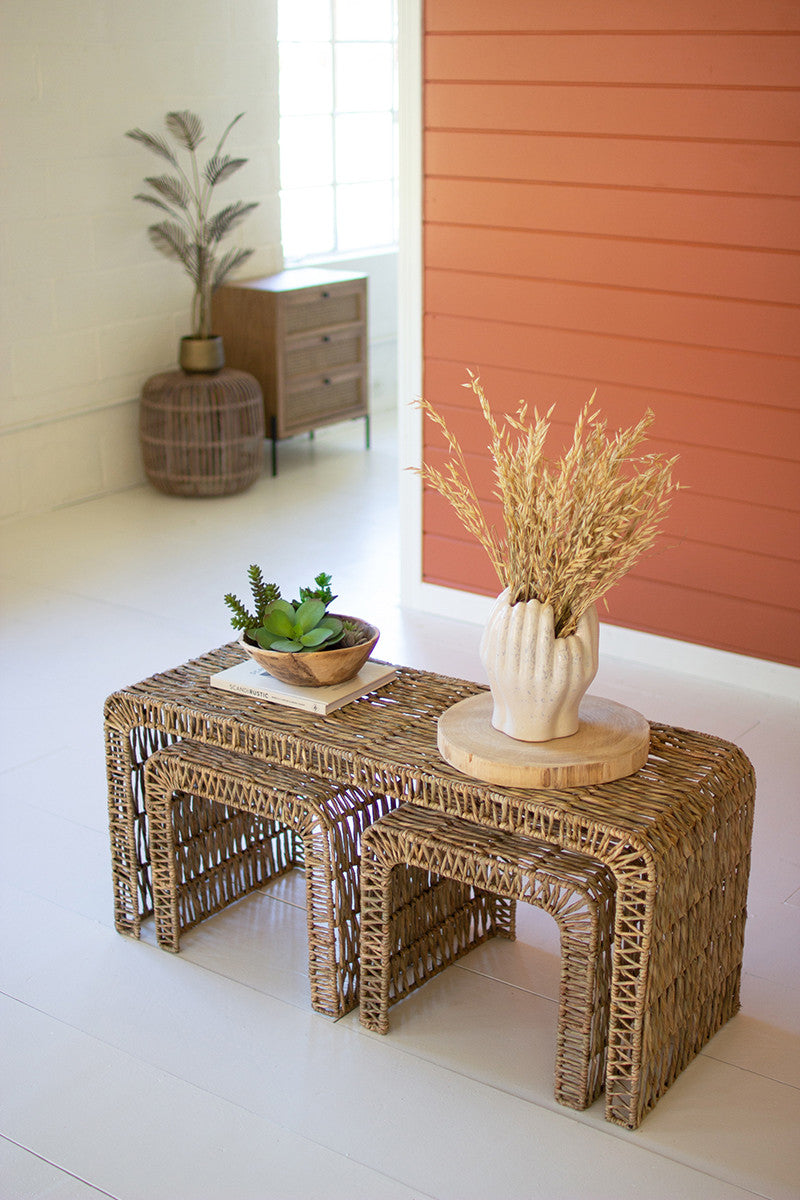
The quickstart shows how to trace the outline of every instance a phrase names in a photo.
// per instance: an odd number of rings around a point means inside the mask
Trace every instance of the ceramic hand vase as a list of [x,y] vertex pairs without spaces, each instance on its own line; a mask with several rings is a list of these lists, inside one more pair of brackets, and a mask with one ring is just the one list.
[[598,669],[598,621],[596,609],[592,607],[580,620],[575,633],[565,638],[554,638],[553,608],[535,600],[509,605],[507,588],[495,602],[481,640],[480,657],[489,679],[493,702],[492,725],[498,730],[520,741],[540,742],[571,735],[578,731],[580,703]]

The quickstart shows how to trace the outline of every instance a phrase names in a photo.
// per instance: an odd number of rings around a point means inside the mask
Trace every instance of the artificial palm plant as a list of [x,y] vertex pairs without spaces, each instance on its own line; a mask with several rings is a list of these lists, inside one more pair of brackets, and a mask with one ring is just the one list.
[[[223,239],[256,207],[257,203],[233,202],[211,214],[210,207],[214,188],[241,168],[249,160],[222,153],[223,147],[231,130],[244,114],[240,113],[227,126],[214,151],[201,168],[196,152],[206,136],[200,116],[188,111],[169,112],[165,119],[166,127],[178,149],[174,148],[164,137],[148,133],[138,128],[127,131],[126,136],[140,143],[170,164],[174,172],[144,179],[151,191],[136,194],[135,198],[162,211],[167,217],[148,227],[150,239],[156,250],[180,261],[194,284],[192,315],[193,337],[203,339],[211,337],[211,296],[230,274],[252,255],[253,249],[232,249],[221,255],[218,248]],[[188,166],[184,169],[178,153],[179,148],[189,153]]]

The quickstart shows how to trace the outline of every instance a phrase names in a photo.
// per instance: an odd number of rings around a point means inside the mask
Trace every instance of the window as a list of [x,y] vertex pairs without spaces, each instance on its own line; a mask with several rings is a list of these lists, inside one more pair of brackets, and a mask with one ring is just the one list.
[[396,248],[398,239],[397,40],[397,0],[278,0],[280,131],[281,219],[284,254],[287,261],[355,254],[382,248]]

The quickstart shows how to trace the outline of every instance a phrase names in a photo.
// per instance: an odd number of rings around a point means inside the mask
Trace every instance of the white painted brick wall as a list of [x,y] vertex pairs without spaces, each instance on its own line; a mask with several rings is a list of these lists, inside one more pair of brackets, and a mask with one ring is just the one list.
[[261,206],[234,237],[257,251],[245,268],[248,274],[267,274],[280,269],[277,139],[277,59],[273,0],[5,0],[0,5],[0,390],[0,519],[33,513],[136,484],[142,480],[136,431],[139,390],[147,376],[175,365],[178,338],[189,330],[190,285],[179,266],[158,256],[147,241],[148,209],[132,200],[145,175],[160,172],[159,160],[123,136],[131,126],[159,132],[167,110],[189,108],[203,116],[211,142],[239,110],[248,114],[232,134],[229,148],[251,161],[219,191],[220,200],[258,200]]

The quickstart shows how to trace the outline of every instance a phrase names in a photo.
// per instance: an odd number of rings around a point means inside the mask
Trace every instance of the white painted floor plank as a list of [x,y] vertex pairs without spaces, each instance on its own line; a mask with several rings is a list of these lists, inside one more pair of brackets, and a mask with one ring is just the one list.
[[99,1187],[124,1200],[196,1200],[200,1197],[232,1196],[247,1200],[270,1196],[293,1200],[316,1195],[345,1200],[414,1197],[423,1195],[288,1130],[164,1071],[153,1067],[18,1002],[1,997],[0,1014],[5,1036],[13,1040],[13,1050],[4,1057],[4,1087],[0,1102],[0,1122],[5,1136],[85,1178],[93,1178]]
[[31,1200],[100,1200],[111,1195],[90,1185],[57,1167],[4,1137],[0,1136],[0,1189],[10,1189],[0,1193],[7,1200]]

